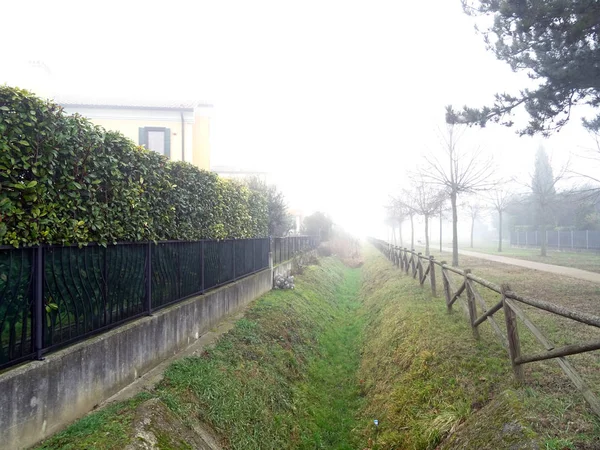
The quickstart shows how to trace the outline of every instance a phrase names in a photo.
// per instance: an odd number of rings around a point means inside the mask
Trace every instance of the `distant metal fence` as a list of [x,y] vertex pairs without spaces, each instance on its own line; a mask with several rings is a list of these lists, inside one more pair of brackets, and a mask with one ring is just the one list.
[[270,242],[268,238],[215,241],[170,241],[154,243],[122,243],[105,247],[93,244],[80,248],[76,246],[44,246],[29,248],[0,247],[0,369],[31,359],[41,358],[43,354],[138,317],[149,314],[154,310],[186,299],[269,267]]
[[273,243],[272,251],[274,264],[278,264],[286,261],[290,259],[295,255],[300,252],[316,248],[319,244],[319,238],[315,236],[291,236],[289,237],[277,237],[273,238]]
[[[592,230],[573,230],[569,231],[545,231],[548,248],[555,248],[561,250],[577,249],[580,250],[584,249],[589,250],[600,250],[600,231]],[[542,243],[542,233],[537,231],[513,231],[511,234],[511,245],[517,246],[536,247],[540,247]]]

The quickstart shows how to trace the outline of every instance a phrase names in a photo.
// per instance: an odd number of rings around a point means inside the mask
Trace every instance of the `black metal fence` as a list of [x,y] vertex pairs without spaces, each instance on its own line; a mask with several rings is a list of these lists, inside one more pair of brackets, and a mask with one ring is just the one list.
[[177,302],[269,267],[269,238],[253,239],[214,241],[172,241],[153,243],[122,243],[105,247],[93,244],[80,248],[76,246],[44,246],[29,248],[0,247],[0,369],[34,358],[41,358],[43,354],[138,317],[149,314],[154,310]]
[[315,236],[292,236],[288,237],[277,237],[273,238],[273,246],[272,250],[273,256],[273,261],[275,265],[290,259],[299,252],[316,248],[319,244],[319,238]]
[[[600,250],[600,231],[594,230],[585,230],[555,231],[545,231],[548,247],[563,250],[576,249],[580,250],[584,249],[589,250]],[[542,242],[542,232],[534,231],[513,231],[511,234],[511,245],[517,246],[536,247],[540,247]]]

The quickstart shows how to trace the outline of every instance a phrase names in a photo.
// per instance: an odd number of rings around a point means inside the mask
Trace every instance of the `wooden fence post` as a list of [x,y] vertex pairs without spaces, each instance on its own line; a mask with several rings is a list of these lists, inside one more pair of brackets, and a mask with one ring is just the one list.
[[409,249],[405,248],[404,247],[405,265],[405,273],[408,274],[409,270],[409,260],[407,254]]
[[418,253],[417,258],[417,270],[421,287],[423,286],[423,283],[421,281],[423,277],[423,269],[421,260],[422,256],[422,253]]
[[403,250],[400,246],[399,249],[399,267],[402,272],[404,269],[404,257]]
[[430,283],[433,297],[437,297],[436,279],[435,272],[435,268],[434,257],[430,255],[429,259],[429,263],[430,271],[429,269]]
[[503,307],[505,317],[509,347],[509,353],[515,378],[520,383],[524,381],[524,376],[523,367],[515,362],[521,355],[520,342],[517,323],[517,317],[515,313],[506,302],[506,292],[510,290],[509,284],[502,284],[501,286]]
[[448,263],[445,261],[441,261],[442,266],[441,267],[442,280],[447,308],[449,314],[452,310],[451,300],[452,294],[450,289],[450,285],[448,281],[448,275],[445,266]]
[[471,273],[471,269],[465,269],[464,272],[465,273],[464,278],[465,288],[467,295],[467,302],[470,322],[472,329],[473,334],[475,339],[480,339],[478,328],[475,324],[477,317],[477,309],[476,305],[475,296],[472,290],[471,282],[467,275]]

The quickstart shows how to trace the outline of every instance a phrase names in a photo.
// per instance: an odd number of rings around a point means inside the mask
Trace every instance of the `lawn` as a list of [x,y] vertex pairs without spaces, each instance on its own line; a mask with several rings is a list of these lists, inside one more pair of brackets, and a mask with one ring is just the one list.
[[487,247],[483,246],[471,248],[464,246],[460,249],[471,251],[509,257],[519,259],[576,268],[593,272],[600,273],[600,253],[591,251],[571,252],[548,249],[548,253],[546,257],[541,257],[539,248],[529,248],[505,247],[502,252],[498,252],[496,247]]

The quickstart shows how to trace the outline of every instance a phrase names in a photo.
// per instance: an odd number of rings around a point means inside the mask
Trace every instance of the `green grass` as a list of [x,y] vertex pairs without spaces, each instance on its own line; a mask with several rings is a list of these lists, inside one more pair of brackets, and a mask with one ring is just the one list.
[[[354,448],[352,434],[361,405],[360,391],[356,372],[358,368],[362,328],[357,299],[360,277],[358,269],[349,269],[333,258],[325,258],[320,266],[308,267],[303,275],[296,277],[296,289],[289,291],[272,291],[259,299],[229,333],[221,337],[216,346],[198,357],[185,358],[172,364],[167,370],[163,381],[147,397],[159,398],[188,429],[199,423],[210,426],[221,439],[224,447],[233,449]],[[96,448],[117,449],[132,440],[131,420],[140,401],[136,399],[90,415],[44,443],[43,448]],[[89,442],[102,442],[97,447],[89,446]],[[116,434],[116,438],[108,438],[105,433]]]
[[583,251],[579,252],[559,251],[548,249],[546,257],[540,256],[540,248],[517,248],[508,246],[504,247],[502,252],[498,252],[496,247],[489,247],[485,246],[475,247],[472,249],[467,246],[462,246],[463,251],[464,250],[509,257],[519,259],[581,269],[593,272],[600,273],[600,253]]
[[359,312],[360,304],[357,298],[360,282],[360,272],[356,269],[349,271],[337,294],[340,309],[338,318],[333,326],[324,333],[319,341],[321,357],[310,364],[306,381],[300,385],[298,391],[302,400],[302,407],[308,416],[311,433],[303,437],[298,448],[312,449],[320,448],[353,449],[356,442],[352,435],[353,428],[357,425],[356,416],[362,405],[359,386],[356,374],[360,364],[360,349],[364,316]]
[[151,398],[150,394],[142,393],[129,400],[113,404],[97,412],[90,414],[76,422],[65,430],[46,441],[37,448],[44,449],[79,450],[84,449],[123,449],[130,441],[130,428],[134,419],[135,409],[140,403]]
[[[568,448],[589,449],[600,447],[600,420],[592,415],[578,392],[551,361],[526,366],[526,385],[515,385],[506,351],[496,340],[487,323],[481,326],[481,339],[476,341],[459,306],[449,315],[441,298],[432,298],[428,286],[421,288],[416,280],[404,275],[373,248],[367,248],[364,267],[352,270],[330,257],[296,277],[295,291],[273,291],[257,300],[233,329],[219,340],[216,346],[200,356],[182,359],[169,367],[162,382],[153,391],[93,413],[44,443],[42,449],[123,448],[132,440],[131,424],[140,403],[149,398],[159,399],[187,429],[202,423],[216,432],[225,448],[242,449],[498,449],[523,448],[558,449]],[[509,278],[515,291],[594,311],[600,288],[561,277],[468,258],[461,259],[477,274],[498,283]],[[580,328],[531,314],[533,319],[549,329],[555,342],[563,343],[588,336]],[[571,358],[582,375],[596,391],[600,384],[600,364],[597,357]],[[184,448],[165,435],[158,429],[159,448]],[[532,338],[522,333],[524,351],[535,350]],[[488,303],[497,299],[485,293]]]

